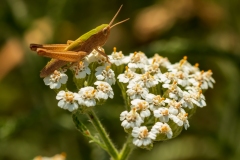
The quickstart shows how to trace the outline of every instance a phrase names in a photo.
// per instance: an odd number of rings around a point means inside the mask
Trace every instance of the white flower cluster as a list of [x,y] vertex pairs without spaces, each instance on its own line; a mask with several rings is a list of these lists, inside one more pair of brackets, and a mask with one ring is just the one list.
[[[74,81],[79,89],[78,93],[74,93],[67,90],[60,90],[57,95],[58,106],[64,109],[71,111],[78,109],[79,106],[93,107],[101,101],[105,101],[109,98],[113,98],[114,94],[111,85],[114,85],[116,81],[115,76],[118,80],[117,83],[122,91],[122,95],[128,108],[120,114],[121,125],[127,133],[131,134],[133,138],[133,143],[137,146],[143,148],[151,148],[154,141],[163,141],[177,136],[181,131],[184,126],[186,130],[189,126],[188,118],[192,116],[197,107],[202,107],[206,106],[205,98],[202,92],[210,87],[212,89],[214,81],[211,70],[206,72],[200,71],[197,64],[193,66],[187,61],[187,57],[185,57],[177,63],[171,64],[167,59],[155,54],[153,58],[148,59],[143,52],[136,52],[132,53],[128,56],[124,56],[121,51],[118,53],[115,47],[113,52],[109,57],[111,64],[108,64],[108,59],[98,54],[94,51],[78,64],[74,64],[71,68],[75,74]],[[56,71],[52,74],[44,79],[45,84],[50,86],[53,89],[61,89],[61,84],[65,84],[67,80],[67,75],[62,71]],[[96,73],[92,74],[93,70]]]
[[[116,78],[115,80],[115,75],[113,71],[110,67],[105,58],[99,55],[96,55],[96,51],[94,51],[89,55],[82,61],[76,64],[72,64],[71,69],[74,73],[74,77],[76,85],[80,82],[82,86],[85,82],[86,86],[80,87],[77,93],[72,92],[68,90],[65,85],[62,89],[62,84],[66,84],[68,78],[64,71],[60,71],[56,70],[50,75],[44,78],[45,85],[50,85],[50,89],[56,89],[56,91],[59,91],[56,97],[57,100],[59,100],[58,105],[61,108],[71,111],[71,112],[79,108],[79,106],[92,107],[96,105],[99,102],[105,101],[109,98],[113,98],[114,94],[111,85],[115,84]],[[91,74],[89,66],[95,62],[95,74]],[[91,79],[96,80],[91,85]]]
[[154,141],[163,141],[177,136],[181,131],[184,126],[186,130],[189,126],[188,118],[193,114],[197,107],[202,107],[206,106],[205,99],[203,93],[208,87],[212,88],[214,81],[211,70],[206,72],[200,71],[197,64],[194,66],[187,62],[187,57],[184,57],[180,62],[173,64],[170,63],[167,58],[163,58],[157,54],[152,58],[148,59],[143,52],[136,52],[125,58],[129,60],[124,64],[127,64],[125,72],[118,75],[119,86],[127,93],[123,96],[130,107],[128,110],[122,112],[119,119],[122,121],[121,125],[125,130],[133,136],[133,142],[136,146],[144,148],[151,148]]

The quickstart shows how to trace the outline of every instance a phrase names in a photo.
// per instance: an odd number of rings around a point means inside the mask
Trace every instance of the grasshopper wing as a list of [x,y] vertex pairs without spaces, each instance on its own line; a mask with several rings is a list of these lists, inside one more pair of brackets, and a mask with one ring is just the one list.
[[64,51],[65,49],[68,45],[69,44],[30,44],[30,49],[33,51],[37,51],[37,49],[41,48],[43,49],[55,51]]

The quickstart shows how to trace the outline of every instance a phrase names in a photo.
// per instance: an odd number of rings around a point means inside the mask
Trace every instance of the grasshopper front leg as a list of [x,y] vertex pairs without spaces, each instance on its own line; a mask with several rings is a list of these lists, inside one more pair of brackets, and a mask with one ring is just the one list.
[[97,48],[94,48],[95,50],[103,56],[106,57],[108,63],[109,62],[111,65],[111,61],[110,63],[109,58],[107,54]]

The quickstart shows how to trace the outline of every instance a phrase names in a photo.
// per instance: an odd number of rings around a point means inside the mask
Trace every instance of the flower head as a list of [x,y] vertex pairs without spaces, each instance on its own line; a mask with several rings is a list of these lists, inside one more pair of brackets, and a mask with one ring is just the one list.
[[79,96],[77,93],[73,93],[69,91],[61,91],[57,94],[56,99],[61,101],[58,102],[58,106],[61,108],[66,109],[70,111],[76,110],[78,107],[78,103],[77,103],[80,97]]
[[123,74],[119,74],[117,78],[118,78],[119,82],[125,83],[129,83],[130,81],[138,76],[138,74],[133,71],[129,69],[128,68],[126,65],[126,69],[124,73]]
[[131,53],[130,56],[130,63],[128,63],[128,67],[133,70],[139,69],[143,69],[146,67],[144,66],[148,64],[148,60],[146,56],[143,52],[133,52],[135,53]]
[[154,63],[154,61],[152,64],[148,65],[145,66],[145,74],[147,72],[151,74],[152,76],[153,74],[153,76],[156,80],[159,79],[160,79],[161,75],[162,75],[159,64],[158,63]]
[[151,132],[157,135],[160,134],[165,134],[169,139],[172,138],[173,134],[172,130],[168,124],[166,123],[158,122],[152,127]]
[[116,65],[117,66],[119,66],[123,64],[127,64],[129,60],[128,58],[123,55],[122,51],[117,52],[116,49],[116,47],[114,47],[114,50],[111,55],[109,55],[110,62]]
[[170,113],[175,114],[173,115],[177,115],[179,112],[181,108],[182,110],[181,106],[182,107],[180,102],[179,102],[174,99],[168,99],[168,98],[164,101],[167,103],[168,103]]
[[61,86],[61,84],[66,84],[67,80],[68,80],[68,76],[62,71],[55,70],[53,73],[43,79],[45,84],[45,85],[49,85],[51,89],[59,89]]
[[110,85],[115,84],[115,80],[116,81],[114,72],[111,68],[110,70],[110,66],[99,66],[101,67],[97,67],[96,69],[97,73],[96,71],[95,75],[97,79],[97,80],[102,81],[104,81],[110,84]]
[[188,113],[186,113],[184,109],[181,109],[177,116],[171,116],[171,119],[179,126],[183,126],[183,124],[185,129],[186,129],[190,126],[188,120]]
[[89,65],[87,61],[81,61],[79,62],[72,66],[72,67],[75,72],[75,77],[78,78],[85,78],[87,74],[88,76],[91,72],[90,68],[87,66]]
[[157,119],[158,117],[160,121],[163,122],[168,122],[169,121],[170,113],[169,109],[165,107],[161,107],[161,108],[156,109],[158,110],[154,110],[154,115]]
[[168,59],[168,58],[160,56],[159,54],[155,54],[152,58],[149,59],[149,63],[152,64],[156,64],[160,67],[162,67],[166,68],[171,65],[171,64]]
[[153,111],[159,109],[157,108],[164,107],[165,105],[165,98],[164,98],[159,95],[155,95],[151,93],[149,93],[148,95],[147,93],[146,99],[147,103],[148,101],[150,105],[149,105],[151,110]]
[[134,127],[132,131],[132,136],[134,137],[133,142],[133,144],[139,147],[143,146],[147,146],[151,144],[152,144],[152,139],[153,141],[156,137],[156,135],[151,132],[148,132],[148,130],[146,126],[143,126],[139,127]]
[[127,86],[128,90],[126,91],[128,96],[131,98],[129,99],[138,99],[145,98],[148,93],[149,92],[147,88],[144,87],[144,83],[140,81],[136,82],[137,81],[131,81],[129,85]]
[[79,105],[88,106],[86,107],[91,107],[96,105],[96,90],[92,87],[83,87],[85,88],[82,88],[79,90],[79,94],[80,98],[78,100]]
[[[85,57],[86,60],[89,64],[93,62],[97,62],[99,64],[104,64],[108,63],[108,59],[104,56],[100,54],[97,50],[94,49],[89,55]],[[102,47],[98,47],[98,50],[105,53],[104,49]]]
[[187,107],[185,108],[193,109],[194,107],[194,103],[193,105],[194,101],[196,103],[195,101],[189,92],[185,91],[183,93],[183,97],[182,98],[179,102],[181,103],[182,107]]
[[198,86],[202,89],[208,89],[208,87],[213,88],[213,83],[215,83],[215,81],[212,77],[212,71],[210,70],[206,72],[202,71],[200,72],[196,72],[195,74],[188,76],[190,77],[189,82],[194,86]]
[[144,87],[148,88],[156,86],[158,83],[157,79],[154,79],[156,78],[149,73],[151,72],[147,72],[143,74],[141,74],[141,75],[137,77],[135,81],[139,81],[143,82],[144,86]]
[[163,84],[163,88],[168,88],[169,96],[171,98],[177,100],[181,98],[183,93],[181,92],[183,92],[180,87],[179,88],[176,81],[175,81],[171,84]]
[[93,84],[97,85],[97,89],[96,96],[97,99],[102,99],[106,100],[109,98],[107,97],[112,98],[113,98],[114,93],[113,92],[112,88],[109,84],[109,83],[101,81],[97,81]]
[[138,127],[144,122],[143,120],[137,112],[135,108],[133,108],[130,112],[126,111],[123,111],[120,115],[120,120],[122,121],[121,126],[125,128],[126,129],[137,127]]
[[132,106],[131,107],[131,108],[135,108],[140,114],[140,115],[142,118],[149,117],[151,113],[150,114],[149,106],[148,102],[144,100],[139,99],[135,99],[131,101]]

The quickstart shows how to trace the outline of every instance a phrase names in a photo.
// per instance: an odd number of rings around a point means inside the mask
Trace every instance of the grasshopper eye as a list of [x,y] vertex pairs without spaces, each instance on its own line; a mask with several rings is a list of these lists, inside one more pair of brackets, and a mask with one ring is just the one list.
[[108,28],[107,27],[103,29],[103,34],[106,36],[108,33]]

